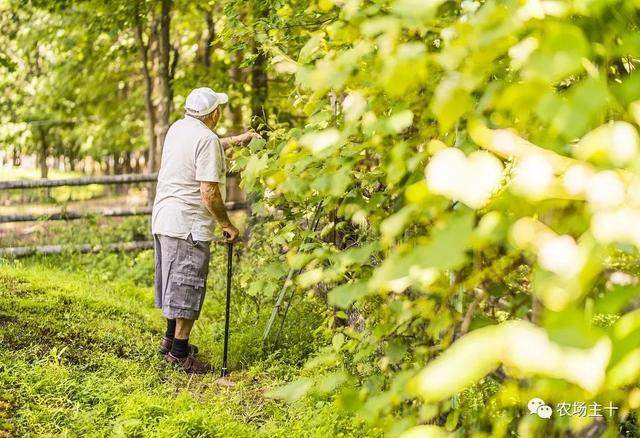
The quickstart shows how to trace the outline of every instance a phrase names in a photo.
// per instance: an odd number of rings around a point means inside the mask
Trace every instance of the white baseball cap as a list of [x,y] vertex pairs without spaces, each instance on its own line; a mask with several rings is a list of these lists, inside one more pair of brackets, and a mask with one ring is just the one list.
[[187,97],[185,103],[185,110],[188,115],[197,116],[204,116],[211,113],[220,105],[228,102],[228,95],[224,93],[216,93],[211,88],[205,87],[197,88],[191,91]]

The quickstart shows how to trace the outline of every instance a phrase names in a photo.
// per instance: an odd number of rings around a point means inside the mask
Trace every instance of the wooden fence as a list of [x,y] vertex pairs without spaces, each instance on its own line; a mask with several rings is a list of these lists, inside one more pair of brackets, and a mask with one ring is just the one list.
[[[47,188],[65,186],[82,186],[94,184],[113,184],[117,185],[156,182],[157,174],[153,174],[131,174],[100,176],[94,176],[60,179],[45,179],[10,181],[0,181],[0,190],[9,190]],[[37,254],[43,255],[58,254],[69,252],[90,253],[104,251],[135,251],[153,248],[153,241],[138,241],[134,242],[121,242],[104,245],[81,244],[77,245],[49,245],[0,248],[0,257],[24,257]],[[47,213],[0,215],[0,224],[5,223],[60,220],[74,220],[98,216],[107,217],[124,217],[151,214],[151,206],[131,209],[119,208],[89,211],[62,211]],[[244,199],[226,202],[226,206],[229,211],[239,210],[247,208],[247,204]],[[232,184],[231,191],[232,196],[243,198],[239,189]],[[235,182],[236,174],[228,174],[228,178]],[[222,243],[217,240],[211,243]]]
[[[0,190],[19,189],[46,188],[65,186],[84,186],[94,184],[100,184],[104,185],[109,184],[128,184],[152,182],[157,181],[157,172],[150,174],[129,174],[96,176],[90,176],[73,178],[57,179],[41,179],[27,180],[5,181],[0,181]],[[226,177],[233,178],[238,175],[234,173],[229,173]]]
[[[109,217],[122,217],[144,215],[150,215],[152,210],[150,207],[142,207],[144,208],[124,209],[111,209],[88,211],[81,212],[79,211],[63,211],[50,213],[26,214],[0,215],[0,223],[25,222],[35,221],[70,220],[75,220],[98,216]],[[242,202],[226,202],[225,204],[228,211],[240,210],[246,207],[246,203]]]

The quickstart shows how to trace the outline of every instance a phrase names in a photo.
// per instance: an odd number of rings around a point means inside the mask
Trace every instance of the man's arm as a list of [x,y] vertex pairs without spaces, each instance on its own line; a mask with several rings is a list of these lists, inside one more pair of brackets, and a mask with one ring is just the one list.
[[262,138],[259,133],[253,132],[247,132],[242,134],[234,136],[220,138],[220,142],[224,149],[226,149],[230,146],[234,145],[239,144],[243,145],[248,143],[254,138]]
[[220,191],[219,186],[217,182],[206,182],[200,182],[201,197],[204,204],[207,208],[216,218],[226,236],[228,241],[235,241],[239,234],[238,230],[231,222],[228,216]]

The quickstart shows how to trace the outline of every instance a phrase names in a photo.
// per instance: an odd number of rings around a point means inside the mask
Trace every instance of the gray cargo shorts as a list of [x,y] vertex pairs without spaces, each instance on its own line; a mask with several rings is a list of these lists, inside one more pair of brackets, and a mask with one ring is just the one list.
[[193,241],[190,234],[186,240],[162,235],[154,235],[155,257],[155,307],[162,309],[163,316],[169,319],[181,318],[186,319],[198,319],[205,295],[210,255],[210,242]]

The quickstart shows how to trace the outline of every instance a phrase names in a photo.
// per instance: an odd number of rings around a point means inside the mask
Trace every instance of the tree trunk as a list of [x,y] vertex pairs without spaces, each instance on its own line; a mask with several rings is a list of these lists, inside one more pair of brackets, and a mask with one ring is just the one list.
[[132,151],[128,151],[124,153],[124,173],[129,174],[133,172],[132,161]]
[[20,151],[18,147],[16,146],[15,145],[13,149],[12,162],[13,166],[19,166],[20,164]]
[[[234,134],[239,134],[242,130],[243,126],[242,105],[238,102],[230,102],[228,106],[230,112],[232,125],[231,132]],[[239,52],[234,52],[232,55],[232,65],[230,69],[230,76],[233,84],[243,84],[242,71],[240,67],[241,59]]]
[[251,99],[252,121],[253,127],[257,128],[257,120],[262,120],[266,123],[267,116],[265,108],[265,103],[267,99],[268,91],[268,86],[266,70],[266,55],[256,47],[257,56],[251,69],[252,73],[252,95]]
[[42,126],[38,126],[39,140],[40,142],[39,159],[40,174],[41,178],[47,178],[48,174],[47,157],[48,157],[49,147],[46,130]]
[[206,29],[203,33],[202,37],[200,41],[200,46],[198,51],[201,64],[207,68],[211,66],[211,61],[212,45],[215,38],[215,23],[213,17],[212,11],[205,11],[205,17]]
[[121,173],[120,168],[120,154],[118,151],[114,151],[113,154],[113,174],[116,175]]
[[[265,105],[268,93],[268,79],[266,71],[267,61],[266,56],[259,46],[257,39],[253,39],[253,52],[256,56],[253,64],[251,68],[251,74],[252,94],[251,98],[252,126],[255,130],[258,126],[260,121],[267,122],[267,115]],[[268,11],[265,6],[256,4],[257,9],[254,12],[254,22],[264,18],[268,17]]]
[[160,25],[158,43],[158,53],[159,57],[158,68],[158,96],[156,134],[156,142],[157,146],[155,151],[157,155],[154,160],[153,171],[159,170],[159,160],[164,142],[169,126],[171,107],[171,98],[170,57],[171,50],[170,37],[170,32],[172,0],[162,0],[161,5]]
[[156,165],[155,159],[156,137],[155,131],[156,127],[156,116],[153,104],[153,83],[149,66],[148,51],[149,53],[149,46],[144,44],[143,35],[142,22],[140,16],[136,14],[136,37],[139,49],[140,56],[142,63],[143,74],[145,85],[145,107],[147,118],[147,139],[149,154],[152,159],[148,161],[149,168],[148,171],[153,172]]
[[133,153],[132,173],[142,173],[142,167],[141,162],[142,158],[140,153],[138,152]]

